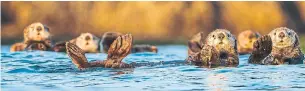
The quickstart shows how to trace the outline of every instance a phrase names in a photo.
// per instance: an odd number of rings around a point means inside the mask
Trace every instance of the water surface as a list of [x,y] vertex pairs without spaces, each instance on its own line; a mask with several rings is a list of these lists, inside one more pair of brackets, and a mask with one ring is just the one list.
[[[249,90],[262,90],[305,91],[305,64],[293,65],[284,65],[272,66],[247,64],[247,59],[250,55],[240,55],[240,63],[238,67],[216,68],[201,68],[183,63],[187,55],[187,50],[186,46],[180,45],[169,45],[167,46],[158,46],[159,50],[159,54],[149,53],[138,53],[127,56],[123,61],[129,63],[133,62],[142,63],[153,63],[158,65],[150,66],[150,65],[139,67],[132,69],[119,69],[97,68],[93,68],[82,71],[78,70],[72,63],[68,56],[64,53],[47,52],[43,51],[21,52],[9,53],[9,46],[1,46],[1,87],[3,91],[12,90],[20,91],[47,90],[53,91],[56,90],[71,90],[75,91],[92,90],[96,91],[105,90],[119,90],[123,91],[128,90],[203,90],[238,90],[242,91]],[[105,59],[107,55],[103,53],[93,54],[85,54],[89,60]]]

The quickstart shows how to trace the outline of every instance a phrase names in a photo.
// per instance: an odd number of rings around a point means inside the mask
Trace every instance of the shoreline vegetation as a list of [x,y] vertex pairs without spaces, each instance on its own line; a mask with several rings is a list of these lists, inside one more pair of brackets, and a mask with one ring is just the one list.
[[23,41],[23,29],[30,24],[36,22],[40,22],[48,26],[54,42],[70,40],[77,37],[82,33],[89,32],[99,37],[106,32],[119,32],[132,34],[134,38],[134,43],[139,44],[168,45],[166,44],[179,44],[186,45],[188,40],[194,35],[199,32],[204,32],[204,36],[216,29],[227,29],[237,37],[240,32],[247,30],[251,30],[259,32],[261,35],[265,35],[275,28],[280,27],[287,27],[296,31],[299,35],[303,52],[305,49],[305,38],[303,37],[305,33],[305,11],[305,2],[296,1],[294,2],[288,1],[282,2],[249,2],[245,1],[231,2],[219,2],[211,1],[197,2],[199,1],[185,2],[181,1],[175,2],[156,2],[152,1],[138,2],[90,2],[86,1],[82,2],[74,2],[70,1],[60,2],[55,1],[31,2],[26,2],[22,1],[18,2],[12,1],[3,1],[1,4],[1,44],[11,44]]

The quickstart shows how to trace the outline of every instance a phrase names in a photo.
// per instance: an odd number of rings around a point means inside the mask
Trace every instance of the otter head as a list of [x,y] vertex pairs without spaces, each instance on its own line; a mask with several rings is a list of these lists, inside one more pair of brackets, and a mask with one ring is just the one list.
[[231,32],[225,29],[216,29],[216,30],[212,32],[207,36],[206,40],[206,44],[212,46],[216,48],[216,50],[220,51],[224,50],[222,51],[231,51],[232,48],[234,48],[234,50],[237,50],[237,46],[236,39],[234,35],[230,33]]
[[90,33],[83,33],[78,37],[76,38],[76,42],[75,42],[77,46],[81,48],[84,52],[98,52],[98,48],[99,38],[98,38],[92,34]]
[[30,25],[24,29],[24,40],[27,41],[31,41],[29,40],[34,41],[42,41],[48,39],[50,39],[50,35],[49,30],[50,32],[49,28],[41,23],[37,22],[38,23],[34,23]]
[[242,48],[246,48],[253,49],[253,43],[260,37],[259,33],[249,30],[247,30],[242,32],[241,32],[238,37],[238,43],[239,45],[238,46]]
[[296,33],[291,29],[284,27],[279,27],[281,28],[277,28],[271,31],[268,35],[271,37],[272,41],[272,45],[273,47],[282,48],[291,46],[294,47],[299,45],[298,37]]
[[103,34],[100,44],[100,51],[103,52],[107,53],[110,47],[110,46],[118,36],[123,35],[121,33],[117,32],[107,32]]

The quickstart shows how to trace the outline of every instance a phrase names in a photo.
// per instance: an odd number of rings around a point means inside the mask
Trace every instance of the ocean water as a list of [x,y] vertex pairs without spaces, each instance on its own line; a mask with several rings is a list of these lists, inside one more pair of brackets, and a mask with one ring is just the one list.
[[[159,50],[159,53],[143,53],[129,54],[123,61],[129,63],[133,62],[142,63],[153,63],[156,65],[150,65],[129,69],[92,68],[81,71],[74,66],[68,56],[64,53],[49,52],[43,51],[19,52],[13,53],[9,52],[9,46],[2,45],[1,50],[1,87],[2,91],[37,91],[47,90],[51,91],[58,90],[78,91],[91,90],[96,91],[105,90],[118,91],[150,90],[171,90],[208,90],[217,91],[238,90],[242,91],[253,90],[267,90],[300,91],[305,91],[305,64],[293,65],[280,65],[276,66],[272,65],[256,65],[247,63],[247,59],[250,55],[240,55],[240,63],[238,67],[206,68],[200,68],[193,65],[184,64],[184,60],[187,56],[187,47],[183,45],[176,45],[158,46]],[[96,54],[85,54],[89,60],[101,60],[105,59],[107,55],[103,53]]]

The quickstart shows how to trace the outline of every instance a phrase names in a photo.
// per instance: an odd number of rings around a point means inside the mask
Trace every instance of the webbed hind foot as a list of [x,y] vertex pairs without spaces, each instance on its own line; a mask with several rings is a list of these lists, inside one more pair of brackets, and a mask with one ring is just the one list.
[[123,61],[121,60],[127,56],[127,55],[131,53],[132,43],[132,38],[131,34],[125,34],[127,35],[120,36],[112,43],[109,50],[108,51],[108,55],[107,60],[114,60]]
[[72,60],[72,61],[79,69],[88,68],[89,66],[89,64],[86,57],[85,58],[85,53],[83,52],[81,48],[80,48],[76,45],[72,43],[68,42],[66,42],[66,51],[68,55]]

